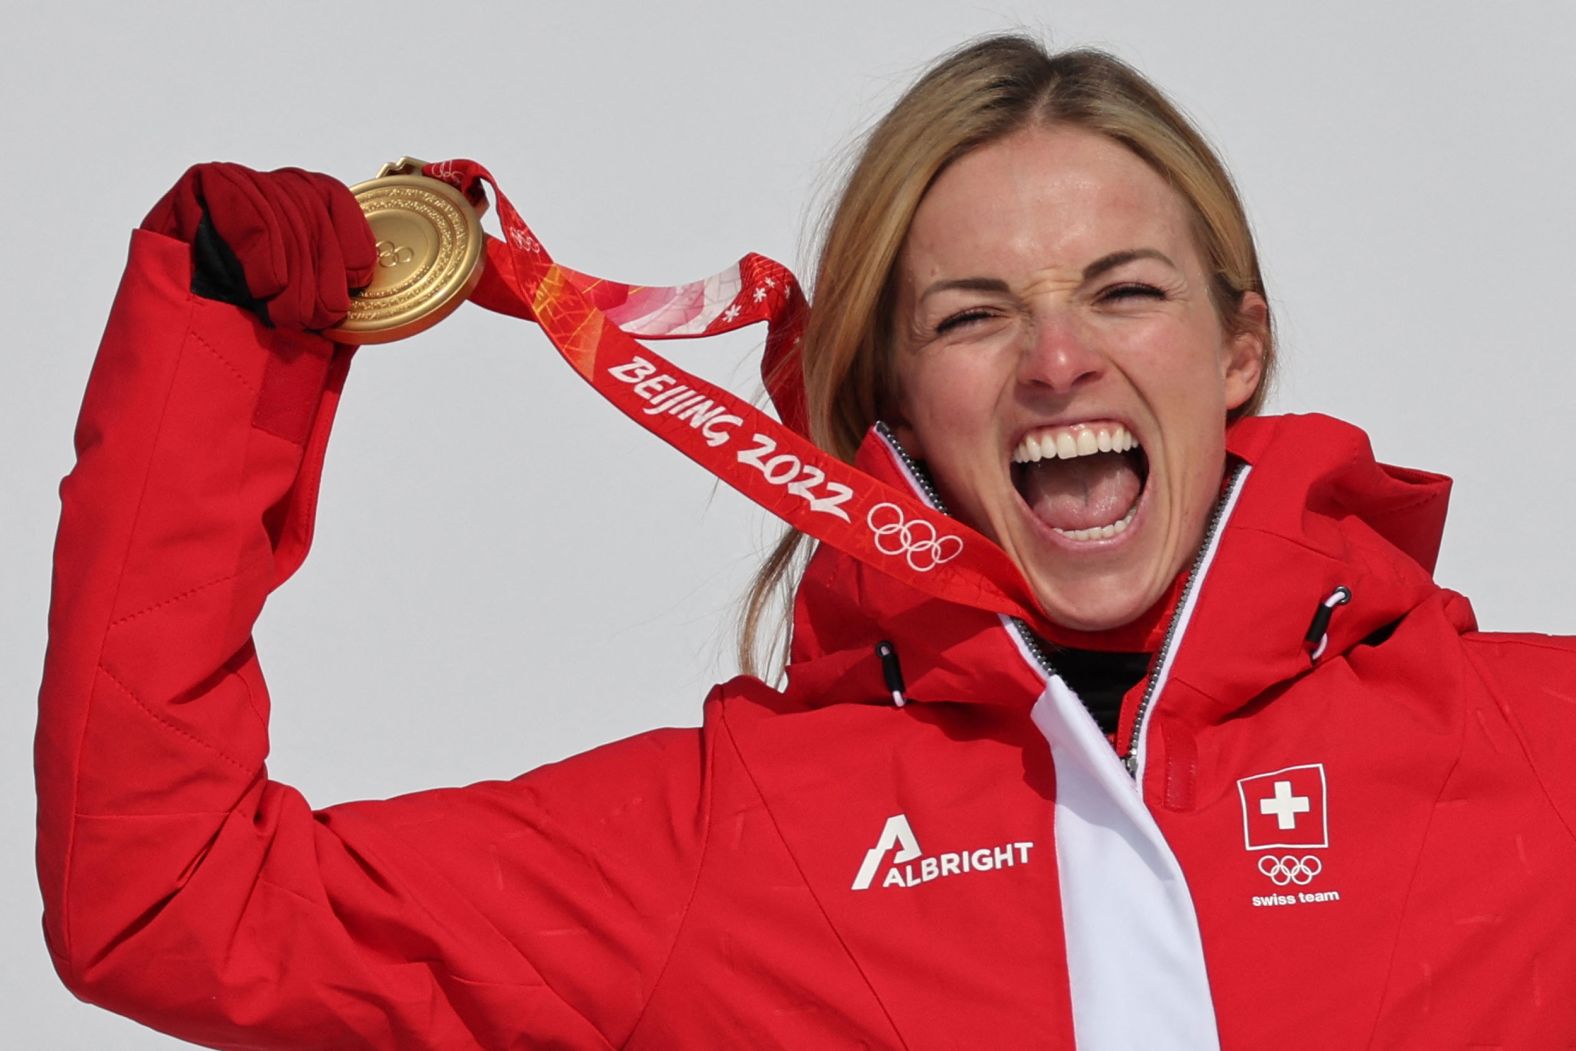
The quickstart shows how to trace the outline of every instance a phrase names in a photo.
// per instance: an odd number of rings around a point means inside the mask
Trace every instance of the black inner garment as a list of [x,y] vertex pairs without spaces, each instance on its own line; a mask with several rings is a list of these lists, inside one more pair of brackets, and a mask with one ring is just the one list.
[[1106,652],[1072,649],[1056,649],[1051,654],[1051,663],[1086,706],[1102,731],[1108,736],[1116,734],[1123,699],[1127,692],[1145,678],[1153,655],[1145,653]]

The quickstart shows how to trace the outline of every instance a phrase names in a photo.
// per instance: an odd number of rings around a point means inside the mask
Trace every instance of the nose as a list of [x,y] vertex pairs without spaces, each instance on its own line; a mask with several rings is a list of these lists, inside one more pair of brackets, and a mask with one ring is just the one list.
[[1038,317],[1026,336],[1026,344],[1020,356],[1018,378],[1021,383],[1059,393],[1067,393],[1098,378],[1107,366],[1107,360],[1088,332],[1071,317],[1064,314]]

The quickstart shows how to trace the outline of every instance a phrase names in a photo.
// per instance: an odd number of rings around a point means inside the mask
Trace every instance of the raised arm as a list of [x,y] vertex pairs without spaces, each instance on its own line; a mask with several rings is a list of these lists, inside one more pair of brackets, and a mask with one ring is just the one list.
[[250,635],[266,596],[298,568],[308,549],[322,458],[351,352],[313,333],[344,314],[346,285],[365,284],[374,256],[365,225],[343,187],[323,177],[206,166],[189,173],[138,232],[86,394],[76,435],[78,463],[64,483],[37,746],[40,870],[47,941],[60,975],[78,995],[192,1041],[234,1047],[384,1047],[603,1046],[620,1043],[636,1020],[683,917],[703,835],[704,744],[698,731],[661,731],[510,781],[313,811],[295,790],[266,778],[268,697]]

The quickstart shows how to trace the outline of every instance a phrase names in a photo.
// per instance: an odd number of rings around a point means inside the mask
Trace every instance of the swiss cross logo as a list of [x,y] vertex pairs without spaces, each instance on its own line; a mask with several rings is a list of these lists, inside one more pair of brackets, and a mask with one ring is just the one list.
[[1239,779],[1237,783],[1242,806],[1246,850],[1258,850],[1287,847],[1324,848],[1329,846],[1325,772],[1322,763],[1295,766]]

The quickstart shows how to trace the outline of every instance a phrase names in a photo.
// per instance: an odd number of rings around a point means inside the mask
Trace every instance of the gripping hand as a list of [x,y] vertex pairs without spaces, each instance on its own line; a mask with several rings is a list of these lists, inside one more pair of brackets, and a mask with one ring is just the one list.
[[141,228],[181,239],[192,246],[194,294],[234,304],[253,312],[270,327],[318,331],[339,325],[350,308],[350,292],[370,284],[376,259],[373,235],[350,190],[330,176],[294,168],[260,172],[233,163],[211,162],[191,167],[149,213]]

